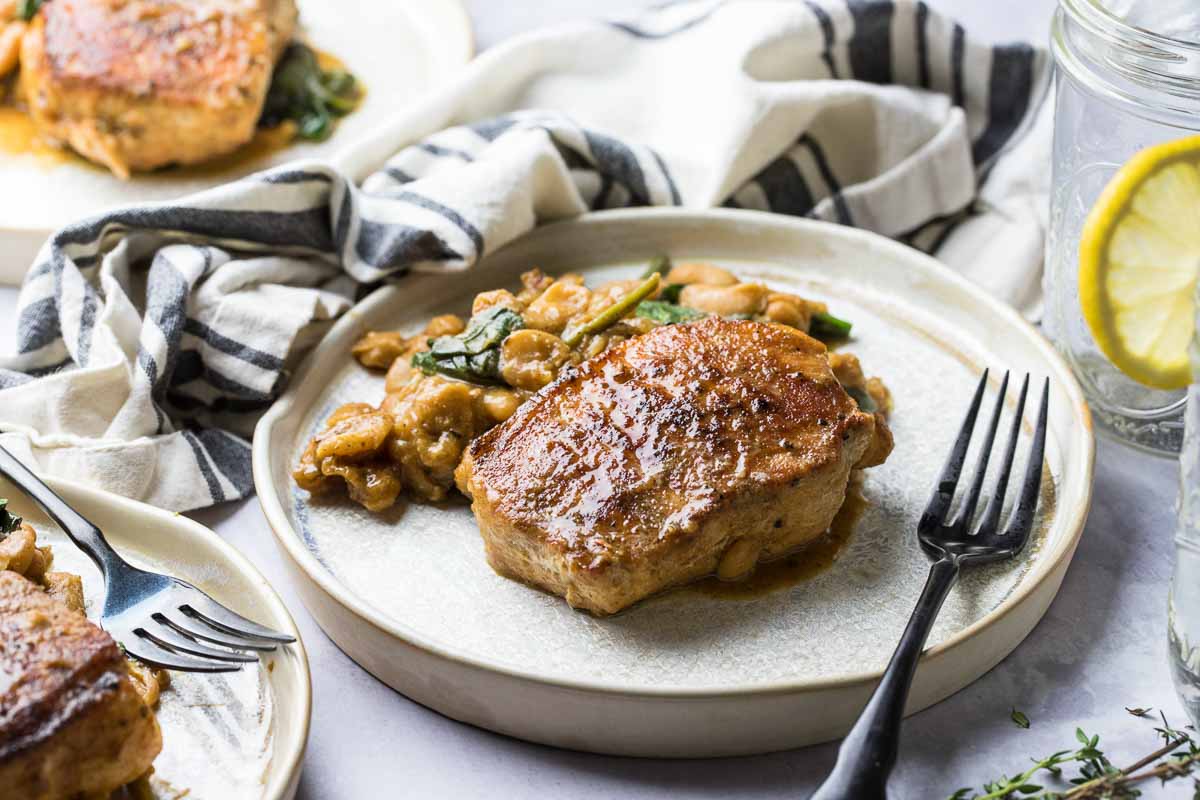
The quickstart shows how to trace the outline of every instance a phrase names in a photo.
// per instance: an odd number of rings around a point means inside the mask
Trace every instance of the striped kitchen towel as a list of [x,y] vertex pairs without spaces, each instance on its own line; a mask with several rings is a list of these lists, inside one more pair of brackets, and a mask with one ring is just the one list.
[[292,365],[366,286],[411,270],[460,271],[538,224],[601,209],[646,205],[721,206],[766,210],[869,228],[934,252],[1025,311],[1036,308],[1047,167],[1044,105],[1048,68],[1045,52],[1024,44],[993,46],[968,37],[960,26],[918,2],[871,0],[708,0],[668,4],[626,21],[580,23],[527,35],[481,55],[453,84],[403,113],[333,164],[292,164],[168,204],[128,208],[69,225],[46,242],[26,278],[19,300],[18,353],[0,361],[0,441],[46,473],[68,477],[171,509],[192,509],[251,494],[248,439],[256,419],[285,386]]

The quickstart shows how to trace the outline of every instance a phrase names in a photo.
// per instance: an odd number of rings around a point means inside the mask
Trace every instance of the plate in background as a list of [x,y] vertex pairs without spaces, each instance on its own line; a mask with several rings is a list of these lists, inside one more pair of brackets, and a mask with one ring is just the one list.
[[[909,699],[910,712],[930,705],[973,682],[1020,644],[1054,598],[1078,540],[1089,508],[1094,447],[1089,415],[1077,383],[1051,346],[1018,315],[931,258],[881,237],[851,228],[754,212],[647,209],[600,213],[542,228],[494,254],[470,272],[448,276],[413,275],[370,296],[337,324],[261,422],[254,438],[254,478],[268,521],[310,611],[332,640],[369,671],[413,699],[456,719],[526,739],[576,749],[627,755],[683,757],[747,754],[790,748],[838,737],[849,728],[879,678],[923,586],[928,564],[914,542],[914,528],[983,366],[1049,376],[1053,398],[1038,536],[1025,559],[967,571],[943,609]],[[713,261],[746,278],[830,302],[832,312],[855,322],[855,339],[844,348],[861,356],[866,373],[881,376],[893,391],[896,449],[886,465],[867,471],[862,491],[866,501],[849,544],[831,569],[788,589],[744,600],[719,599],[687,587],[653,598],[615,617],[599,619],[571,610],[563,601],[495,575],[486,564],[476,524],[465,502],[435,506],[416,504],[375,516],[346,501],[310,502],[288,476],[308,436],[340,402],[382,399],[382,378],[357,366],[348,349],[363,332],[374,329],[419,330],[430,315],[468,310],[476,291],[516,285],[519,272],[536,265],[550,273],[580,271],[590,282],[637,275],[647,259],[658,254]]]
[[355,112],[341,119],[332,136],[323,143],[297,142],[279,149],[250,150],[217,159],[210,165],[165,169],[121,181],[102,168],[74,155],[16,154],[0,150],[0,183],[6,190],[0,197],[0,241],[6,256],[0,263],[0,283],[18,284],[47,235],[63,225],[119,205],[168,200],[233,180],[247,174],[299,158],[330,159],[336,151],[361,138],[395,112],[446,80],[471,58],[474,46],[469,17],[459,0],[298,0],[301,33],[313,46],[340,58],[367,88],[362,104]]
[[[67,502],[104,531],[112,546],[135,565],[182,577],[241,614],[297,638],[297,642],[265,655],[258,665],[248,665],[236,673],[209,675],[170,672],[171,685],[163,691],[157,713],[163,732],[163,750],[154,763],[154,781],[166,781],[174,792],[185,792],[189,800],[291,800],[296,793],[311,717],[311,683],[306,653],[291,615],[262,575],[232,547],[202,525],[183,516],[63,480],[44,479]],[[54,556],[53,570],[81,574],[90,618],[102,600],[103,585],[97,568],[22,491],[0,476],[0,496],[10,499],[9,508],[36,528],[39,545],[51,544]],[[168,790],[157,796],[172,800],[180,796]]]

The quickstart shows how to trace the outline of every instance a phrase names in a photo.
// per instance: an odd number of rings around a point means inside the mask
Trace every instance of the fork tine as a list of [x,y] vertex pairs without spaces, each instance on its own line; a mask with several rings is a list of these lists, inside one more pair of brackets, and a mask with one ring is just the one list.
[[175,618],[160,614],[155,615],[155,619],[186,636],[230,648],[268,652],[276,650],[279,643],[268,640],[245,637],[229,633],[212,627],[199,618],[180,612],[178,616],[184,619]]
[[178,653],[216,660],[241,663],[251,663],[257,661],[257,656],[242,652],[214,648],[196,641],[180,633],[170,626],[156,620],[148,627],[139,628],[134,631],[158,645]]
[[239,671],[242,664],[193,657],[176,653],[164,648],[145,636],[138,635],[121,642],[127,654],[155,667],[186,672],[218,673]]
[[200,592],[200,597],[191,599],[180,609],[218,630],[244,637],[260,639],[281,643],[291,643],[295,641],[295,637],[275,631],[245,618],[226,608]]
[[969,532],[972,520],[987,472],[999,420],[1003,410],[1010,374],[1006,371],[997,395],[993,411],[985,439],[981,447],[976,468],[969,491],[953,526],[965,533]]
[[1040,406],[1038,420],[1022,486],[1020,498],[1003,536],[1011,540],[1012,553],[1020,551],[1027,541],[1031,532],[1041,486],[1048,415],[1049,378],[1045,381]]
[[944,466],[932,496],[921,519],[921,526],[940,525],[949,508],[958,482],[974,428],[975,422],[989,374],[989,370],[985,369],[979,381],[973,399],[951,452]]
[[996,532],[1005,499],[1019,435],[1029,386],[1030,377],[1027,373],[1022,384],[1013,418],[1003,463],[993,495],[989,501],[977,534],[979,538],[990,537]]

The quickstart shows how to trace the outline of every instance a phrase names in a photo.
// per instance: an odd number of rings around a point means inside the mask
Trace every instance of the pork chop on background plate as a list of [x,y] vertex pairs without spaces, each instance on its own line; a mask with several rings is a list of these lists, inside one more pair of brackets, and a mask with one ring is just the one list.
[[295,30],[298,14],[294,0],[47,0],[33,19],[21,45],[21,85],[29,111],[41,131],[122,176],[167,165],[197,163],[234,149],[253,138],[275,65]]

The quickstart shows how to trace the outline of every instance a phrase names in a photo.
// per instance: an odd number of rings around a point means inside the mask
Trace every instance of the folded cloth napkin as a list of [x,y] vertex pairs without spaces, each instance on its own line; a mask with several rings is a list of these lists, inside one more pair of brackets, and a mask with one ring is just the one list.
[[71,478],[171,509],[192,509],[252,494],[248,438],[257,418],[284,388],[291,365],[367,285],[410,271],[460,271],[538,224],[597,210],[640,205],[729,206],[804,216],[868,228],[936,253],[954,253],[953,264],[1010,302],[1036,308],[1047,162],[1043,130],[1048,67],[1045,52],[1023,44],[991,46],[969,38],[960,26],[918,2],[819,0],[670,3],[629,21],[580,23],[523,36],[480,56],[453,84],[402,114],[333,164],[302,163],[283,167],[171,203],[122,209],[68,226],[47,240],[24,282],[19,301],[18,354],[0,360],[0,441],[46,473]]

